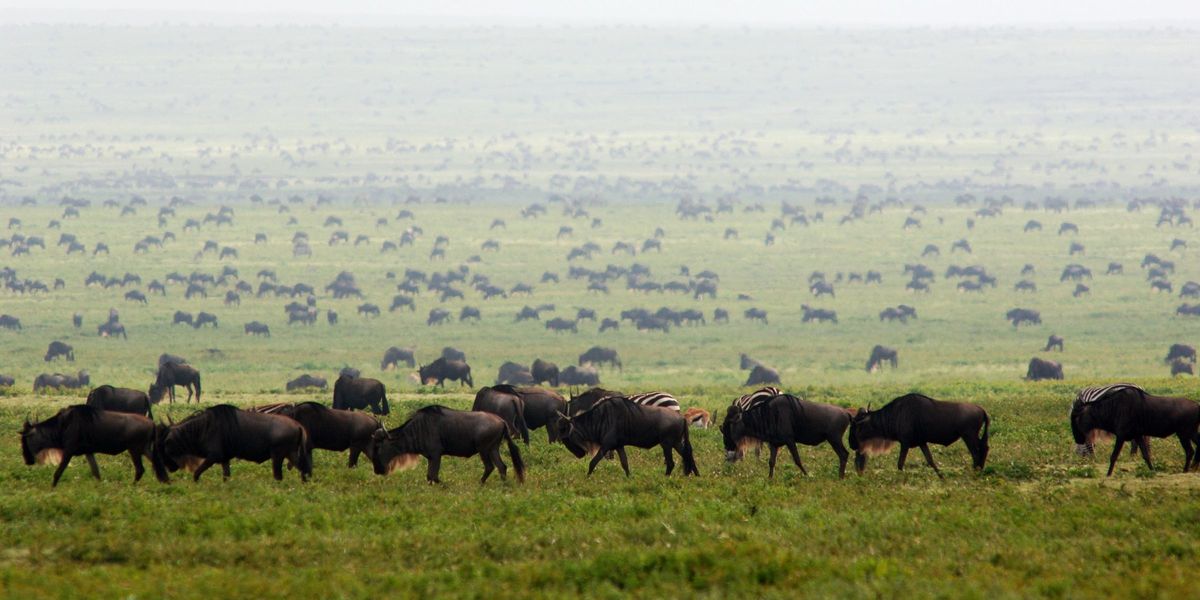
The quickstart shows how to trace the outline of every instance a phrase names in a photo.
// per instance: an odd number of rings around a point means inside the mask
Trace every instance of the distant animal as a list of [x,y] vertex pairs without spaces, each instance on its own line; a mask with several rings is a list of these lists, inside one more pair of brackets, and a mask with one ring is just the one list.
[[623,366],[616,349],[594,346],[579,356],[578,361],[579,366],[591,364],[597,365],[608,364],[617,368],[623,371]]
[[1014,328],[1018,327],[1021,323],[1037,324],[1041,324],[1040,312],[1027,309],[1015,308],[1006,313],[1006,320],[1011,321]]
[[1196,351],[1193,346],[1185,344],[1176,343],[1171,345],[1167,355],[1163,361],[1169,363],[1178,360],[1184,360],[1190,362],[1195,363],[1197,359]]
[[174,386],[179,385],[184,386],[188,393],[185,403],[190,402],[194,394],[198,404],[201,400],[201,379],[199,371],[190,365],[182,362],[162,362],[161,358],[155,381],[149,388],[149,397],[152,403],[158,404],[165,394],[169,394],[169,400],[172,404],[175,400],[175,393]]
[[375,379],[359,377],[343,372],[335,382],[332,402],[333,408],[343,410],[363,410],[369,407],[372,413],[378,415],[390,415],[390,406],[387,399],[385,386],[379,381]]
[[1051,380],[1063,380],[1063,371],[1060,363],[1035,357],[1030,360],[1025,379],[1030,381]]
[[898,366],[897,355],[897,351],[892,348],[875,345],[866,364],[866,371],[870,373],[876,371],[886,362],[890,364],[893,369]]
[[600,384],[599,373],[593,366],[580,366],[570,365],[560,371],[559,379],[560,385],[573,386],[594,386]]
[[780,384],[780,376],[777,370],[760,364],[752,368],[746,381],[742,386],[752,386],[768,384]]
[[89,405],[74,405],[65,408],[44,421],[33,423],[26,419],[20,432],[22,456],[26,465],[58,463],[52,481],[52,487],[56,486],[73,458],[81,455],[86,457],[94,477],[99,481],[100,473],[94,454],[117,455],[128,451],[135,467],[135,482],[139,481],[145,472],[142,459],[153,438],[155,427],[153,422],[145,416],[112,410],[105,410]]
[[849,433],[850,448],[856,451],[855,466],[860,474],[864,471],[868,457],[884,453],[895,443],[901,445],[897,466],[902,472],[909,449],[916,447],[922,451],[927,463],[939,477],[943,477],[932,457],[928,445],[932,443],[947,446],[962,438],[971,455],[974,469],[982,470],[989,452],[989,416],[983,408],[975,404],[939,401],[921,394],[913,393],[896,398],[880,409],[861,408],[851,419]]
[[411,368],[416,367],[415,351],[411,348],[401,348],[393,346],[386,350],[381,361],[380,370],[394,369],[402,362]]
[[87,370],[80,370],[77,375],[65,375],[60,373],[48,374],[43,373],[37,376],[34,381],[32,388],[35,393],[41,391],[48,389],[60,390],[63,389],[78,389],[90,385],[90,378]]
[[1064,350],[1064,339],[1060,336],[1052,334],[1050,335],[1043,351],[1049,351],[1055,348],[1057,348],[1060,352]]
[[270,337],[270,332],[269,327],[267,324],[257,321],[252,321],[244,324],[244,334],[247,335]]
[[63,357],[68,361],[73,362],[75,358],[73,347],[61,341],[52,341],[48,346],[47,352],[44,357],[44,361],[48,362],[56,358]]
[[241,410],[231,405],[219,405],[197,412],[178,424],[155,428],[151,457],[156,477],[163,483],[169,482],[171,473],[183,468],[193,468],[193,480],[198,481],[204,472],[213,465],[221,465],[224,477],[229,479],[229,464],[233,458],[259,463],[271,459],[273,475],[276,480],[282,480],[284,460],[298,469],[302,481],[307,481],[312,474],[311,443],[308,433],[300,423],[288,417]]
[[554,363],[539,358],[534,360],[531,366],[531,372],[533,383],[538,384],[546,383],[556,387],[559,385],[559,378],[560,372],[558,366]]
[[127,340],[127,334],[125,326],[119,322],[107,322],[99,325],[97,329],[99,337],[109,337],[113,338],[120,337]]
[[1193,363],[1194,363],[1182,360],[1175,360],[1170,363],[1171,373],[1172,377],[1183,374],[1194,375]]
[[465,385],[474,387],[470,368],[465,361],[457,360],[448,360],[443,357],[440,357],[428,365],[423,365],[418,368],[420,382],[425,383],[435,382],[439,386],[443,386],[446,379],[455,380]]
[[315,376],[308,374],[303,374],[287,382],[285,386],[286,391],[290,392],[308,389],[319,389],[323,390],[327,389],[327,380],[322,377]]
[[462,351],[453,347],[448,346],[443,348],[440,356],[449,361],[467,361],[466,354]]
[[525,467],[507,424],[498,416],[487,413],[459,411],[435,405],[421,408],[401,426],[392,430],[375,432],[373,439],[373,464],[376,475],[386,475],[395,470],[414,466],[417,456],[424,456],[428,463],[426,478],[429,483],[440,483],[440,465],[443,456],[469,457],[479,454],[484,461],[484,472],[480,483],[486,482],[493,470],[499,470],[502,479],[506,479],[507,469],[500,456],[500,444],[505,441],[519,482],[524,480]]

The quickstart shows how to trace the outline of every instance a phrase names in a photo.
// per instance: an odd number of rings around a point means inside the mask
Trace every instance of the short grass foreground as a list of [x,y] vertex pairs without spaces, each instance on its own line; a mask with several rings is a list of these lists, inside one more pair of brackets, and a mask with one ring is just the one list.
[[[50,487],[51,467],[23,465],[15,433],[25,415],[47,416],[72,398],[10,397],[0,400],[0,427],[12,433],[0,451],[0,593],[9,597],[376,597],[380,595],[533,596],[616,596],[633,591],[643,596],[1008,597],[1189,597],[1195,593],[1197,561],[1200,557],[1200,475],[1179,473],[1184,458],[1175,440],[1154,440],[1154,472],[1124,456],[1113,478],[1103,478],[1104,446],[1093,460],[1074,457],[1066,415],[1077,381],[1063,384],[936,384],[921,390],[941,399],[978,402],[992,414],[992,451],[987,468],[977,476],[961,443],[933,451],[947,478],[940,481],[918,456],[911,456],[906,473],[895,471],[896,452],[872,460],[865,475],[837,480],[835,455],[826,446],[800,449],[811,477],[805,478],[784,458],[774,481],[767,481],[765,457],[726,466],[718,430],[692,431],[701,478],[663,477],[661,452],[630,450],[632,478],[624,478],[616,461],[602,463],[593,477],[561,446],[548,444],[542,430],[522,452],[530,468],[525,485],[495,478],[480,487],[480,460],[446,459],[439,486],[424,483],[424,465],[381,478],[366,465],[349,471],[345,455],[317,451],[315,480],[303,485],[294,471],[275,483],[266,464],[235,463],[229,482],[211,469],[198,485],[178,474],[170,486],[147,478],[135,486],[128,457],[100,457],[103,481],[95,482],[82,459],[71,466],[57,490]],[[803,390],[809,399],[846,405],[879,404],[906,389],[846,386]],[[387,424],[394,427],[416,408],[433,402],[466,409],[471,399],[464,395],[398,395]],[[723,410],[738,389],[711,387],[688,397],[688,404]],[[1196,396],[1195,382],[1139,381],[1151,391]],[[277,395],[247,395],[222,398],[245,406],[279,400]],[[191,411],[177,404],[157,411],[178,418]]]

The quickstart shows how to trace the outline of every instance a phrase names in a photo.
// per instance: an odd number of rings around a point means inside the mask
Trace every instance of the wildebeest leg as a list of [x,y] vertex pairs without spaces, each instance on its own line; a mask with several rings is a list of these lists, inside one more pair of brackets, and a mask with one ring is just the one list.
[[139,482],[145,472],[142,459],[142,452],[135,450],[130,450],[130,456],[135,468],[135,483]]
[[931,452],[927,444],[922,443],[920,448],[928,464],[935,472],[939,478],[944,478],[933,459]]
[[93,477],[97,480],[101,480],[100,472],[93,453],[86,454],[86,458],[89,464]]
[[484,471],[480,483],[481,485],[485,483],[495,467],[494,466],[491,454],[487,452],[481,452],[480,457],[484,466]]
[[502,480],[507,480],[507,466],[503,461],[501,456],[499,444],[492,450],[492,460],[500,474]]
[[803,475],[807,477],[808,475],[807,471],[803,465],[800,458],[797,447],[794,443],[789,443],[787,446],[795,464],[799,468]]
[[52,482],[52,487],[56,487],[63,473],[69,465],[72,455],[68,453],[64,453],[60,463],[55,471]]
[[1153,471],[1153,467],[1149,449],[1149,442],[1147,436],[1141,436],[1134,439],[1134,443],[1141,453],[1145,463],[1150,470]]
[[779,446],[775,444],[770,444],[769,465],[769,479],[773,479],[774,472],[777,460],[777,455]]
[[964,443],[967,447],[971,455],[974,469],[978,470],[982,469],[983,465],[982,447],[981,440],[972,434],[967,434],[962,437]]
[[589,464],[588,473],[589,478],[594,470],[601,460],[603,460],[606,452],[602,449],[597,451],[595,455],[592,459]]
[[356,447],[351,447],[350,452],[348,466],[350,468],[356,467],[360,453],[360,449]]
[[1190,442],[1185,435],[1181,434],[1178,437],[1185,454],[1185,460],[1183,472],[1185,473],[1189,471],[1193,461],[1194,451]]
[[[193,474],[193,481],[198,482],[203,473],[213,466],[216,462],[209,458],[205,458],[201,464],[196,470]],[[226,479],[228,476],[226,474]]]
[[427,478],[427,483],[441,483],[439,478],[441,454],[432,454],[428,457]]
[[620,460],[621,465],[627,477],[631,476],[628,464],[627,456],[625,451],[624,446],[616,447],[616,451]]
[[227,480],[231,477],[230,464],[229,460],[221,463],[222,470],[223,476],[223,480]]
[[856,471],[860,476],[865,469],[867,463],[867,459],[866,455],[861,452],[856,452],[855,461],[855,465]]
[[664,443],[662,446],[667,476],[671,475],[675,466],[674,459],[672,453],[672,447],[668,444]]
[[898,470],[903,471],[909,449],[911,448],[905,444],[901,442],[899,453],[897,465]]
[[836,438],[830,439],[829,442],[839,459],[839,478],[845,479],[845,470],[849,454],[848,452],[842,443],[840,435]]
[[275,451],[272,455],[272,470],[273,476],[276,481],[281,481],[283,478],[283,464],[286,456],[281,452]]
[[1110,466],[1107,473],[1107,476],[1111,476],[1115,467],[1117,461],[1126,441],[1118,437],[1115,441],[1113,451],[1110,458]]

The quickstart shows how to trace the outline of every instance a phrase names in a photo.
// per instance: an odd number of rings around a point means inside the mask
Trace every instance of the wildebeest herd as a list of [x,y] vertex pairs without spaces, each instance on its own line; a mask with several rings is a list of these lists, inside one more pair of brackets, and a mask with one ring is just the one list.
[[[171,377],[187,361],[165,354],[151,394],[104,384],[91,390],[85,404],[70,405],[38,423],[26,419],[19,438],[25,464],[56,463],[52,483],[55,487],[73,458],[86,457],[94,477],[101,478],[94,454],[130,454],[137,483],[144,473],[143,457],[149,457],[155,476],[166,484],[174,471],[189,470],[196,482],[209,467],[219,465],[228,479],[232,459],[262,463],[270,459],[275,480],[281,480],[285,463],[307,481],[313,474],[312,450],[350,451],[348,466],[355,467],[360,455],[368,458],[379,476],[412,466],[423,456],[427,462],[427,481],[438,483],[442,457],[480,457],[484,464],[481,484],[496,470],[505,479],[508,469],[499,452],[506,447],[519,482],[527,472],[517,441],[530,445],[530,430],[546,428],[550,444],[562,444],[575,458],[591,457],[587,471],[589,477],[605,457],[616,456],[627,477],[630,473],[626,447],[662,449],[667,476],[674,471],[678,454],[685,475],[700,475],[688,430],[707,427],[718,419],[699,407],[683,410],[678,398],[664,392],[628,394],[596,387],[566,398],[552,389],[504,384],[481,387],[469,412],[432,404],[415,411],[401,426],[389,430],[379,419],[358,410],[387,415],[390,411],[382,382],[344,371],[335,383],[332,409],[318,402],[278,403],[242,409],[225,403],[199,410],[181,421],[154,422],[152,405],[160,401]],[[991,419],[983,407],[973,403],[940,401],[918,393],[905,394],[880,407],[850,408],[808,400],[775,387],[765,387],[732,401],[719,425],[728,462],[737,462],[749,448],[769,447],[768,477],[774,477],[778,452],[785,447],[799,471],[808,476],[797,447],[828,444],[837,456],[841,478],[852,450],[856,471],[862,475],[869,459],[899,445],[897,468],[903,471],[909,450],[919,449],[930,468],[942,477],[928,446],[948,446],[962,439],[976,471],[984,469],[990,451]],[[1154,396],[1132,383],[1083,388],[1070,406],[1069,423],[1078,454],[1090,457],[1097,438],[1115,438],[1108,471],[1110,476],[1123,446],[1130,443],[1152,469],[1148,438],[1176,436],[1185,451],[1184,472],[1200,468],[1200,404],[1188,399]]]

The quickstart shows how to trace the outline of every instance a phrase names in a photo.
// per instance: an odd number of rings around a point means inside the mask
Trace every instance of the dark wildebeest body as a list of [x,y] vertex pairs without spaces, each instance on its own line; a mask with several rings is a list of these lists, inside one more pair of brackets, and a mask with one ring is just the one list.
[[592,366],[577,367],[573,365],[569,365],[560,372],[559,380],[561,384],[569,386],[592,386],[599,385],[599,372]]
[[554,363],[537,358],[532,364],[531,371],[533,383],[538,384],[547,383],[552,386],[559,386],[559,367]]
[[1064,340],[1061,336],[1055,335],[1050,335],[1043,351],[1049,351],[1052,349],[1057,348],[1060,352],[1064,350]]
[[522,397],[513,386],[501,384],[494,386],[481,388],[477,393],[471,410],[490,413],[501,417],[510,428],[520,434],[525,444],[529,445],[529,431],[524,414],[524,401]]
[[555,430],[553,423],[557,420],[559,413],[567,413],[568,405],[563,396],[553,391],[538,387],[517,387],[514,392],[520,396],[524,403],[524,415],[526,427],[531,431],[546,426],[550,442],[557,441]]
[[216,464],[221,464],[224,478],[230,477],[229,465],[231,460],[238,459],[259,463],[271,459],[273,475],[276,480],[282,480],[285,459],[299,470],[303,482],[312,475],[311,448],[308,434],[300,423],[288,417],[242,410],[230,405],[218,405],[194,414],[178,424],[156,427],[151,457],[156,476],[163,484],[170,481],[170,474],[182,468],[195,466],[193,480],[198,481],[204,472]]
[[1194,445],[1200,446],[1200,405],[1185,398],[1152,396],[1139,387],[1129,384],[1118,384],[1099,388],[1086,388],[1080,392],[1072,406],[1070,420],[1077,453],[1089,457],[1094,451],[1094,442],[1097,432],[1103,432],[1116,437],[1107,475],[1111,476],[1120,453],[1126,442],[1134,444],[1136,450],[1140,450],[1147,467],[1153,470],[1148,437],[1166,438],[1173,435],[1177,436],[1185,453],[1184,473],[1193,468],[1200,468],[1200,458],[1196,457]]
[[323,390],[327,389],[327,380],[322,377],[315,376],[308,374],[302,374],[296,378],[287,382],[285,387],[287,392],[314,388]]
[[1172,344],[1169,350],[1168,354],[1164,360],[1164,362],[1170,363],[1176,360],[1184,360],[1190,362],[1196,362],[1196,349],[1188,344]]
[[386,370],[397,367],[400,362],[404,362],[409,368],[416,367],[415,352],[412,348],[401,348],[393,346],[387,349],[381,361],[381,370]]
[[94,457],[96,453],[112,455],[129,452],[135,468],[135,482],[139,481],[145,471],[142,460],[153,439],[154,423],[144,416],[116,411],[107,411],[86,405],[75,405],[60,410],[56,415],[39,423],[33,424],[26,420],[21,431],[21,449],[25,463],[29,465],[58,459],[58,466],[53,477],[52,486],[56,486],[73,457],[83,455],[87,458],[93,477],[100,479],[99,469]]
[[181,385],[189,392],[185,403],[190,402],[194,394],[198,404],[201,398],[201,379],[199,371],[193,367],[185,363],[171,361],[163,362],[160,356],[160,364],[155,383],[150,386],[149,395],[151,402],[156,403],[160,402],[165,392],[169,393],[170,403],[175,402],[175,385]]
[[470,366],[460,360],[448,360],[444,357],[440,357],[428,365],[424,365],[419,368],[419,376],[422,383],[426,383],[432,380],[436,380],[436,385],[443,386],[446,379],[461,381],[460,385],[464,384],[469,386],[473,386]]
[[865,467],[868,456],[884,453],[895,443],[901,444],[897,467],[902,471],[910,448],[920,448],[928,464],[940,478],[942,474],[936,465],[928,447],[930,443],[947,446],[962,438],[972,456],[974,469],[984,468],[989,449],[989,417],[984,409],[975,404],[939,401],[916,393],[901,396],[878,410],[861,409],[852,417],[850,427],[850,447],[856,451],[856,469],[861,474]]
[[753,367],[746,382],[742,386],[751,386],[767,384],[780,384],[780,377],[778,371],[760,364]]
[[581,367],[587,364],[602,364],[606,363],[616,367],[620,370],[624,369],[617,352],[613,349],[596,346],[591,348],[579,356],[578,363]]
[[678,452],[682,457],[685,475],[699,475],[689,438],[688,423],[678,410],[639,404],[620,396],[605,398],[586,410],[571,416],[562,415],[555,424],[558,439],[578,458],[594,453],[588,469],[589,477],[606,453],[615,451],[628,478],[630,474],[625,447],[651,448],[661,446],[668,476],[676,467],[672,451]]
[[784,393],[744,410],[735,403],[730,408],[721,427],[728,462],[734,462],[742,458],[745,446],[765,442],[770,446],[769,477],[773,478],[779,447],[787,447],[795,463],[802,473],[807,475],[796,447],[796,443],[813,446],[828,442],[839,457],[839,476],[844,477],[849,453],[843,443],[843,437],[850,422],[850,412],[843,408],[827,404],[810,402]]
[[383,430],[383,425],[377,418],[361,413],[345,410],[331,409],[317,402],[303,402],[301,403],[284,403],[269,405],[252,409],[257,412],[280,415],[291,418],[303,425],[307,433],[312,448],[339,452],[350,451],[348,467],[352,468],[356,466],[360,454],[366,454],[370,460],[373,434],[377,431]]
[[52,341],[49,345],[43,360],[47,362],[59,357],[63,357],[73,362],[75,358],[72,346],[60,341]]
[[484,465],[481,483],[485,482],[493,470],[499,470],[502,479],[506,478],[507,468],[500,456],[500,443],[506,442],[518,481],[523,481],[525,468],[517,446],[513,441],[507,424],[499,416],[481,412],[459,411],[436,405],[422,408],[399,428],[374,434],[372,459],[376,475],[385,475],[399,468],[405,468],[413,464],[417,455],[423,456],[428,460],[427,479],[428,483],[439,483],[440,464],[442,456],[469,457],[479,454]]
[[898,366],[897,352],[895,349],[886,347],[877,344],[872,350],[871,354],[866,364],[866,368],[867,372],[873,372],[877,370],[886,362],[890,364],[893,369]]
[[139,390],[124,388],[119,388],[109,385],[103,385],[95,388],[87,395],[86,405],[105,410],[143,415],[149,418],[153,418],[149,397],[146,393]]
[[379,381],[374,379],[357,377],[344,373],[339,376],[335,383],[333,395],[333,408],[344,410],[363,410],[369,406],[373,414],[379,414],[386,415],[390,413],[390,407],[387,399],[385,386]]
[[1063,380],[1063,375],[1062,366],[1058,362],[1046,360],[1035,357],[1030,361],[1025,379],[1032,381],[1047,380]]

